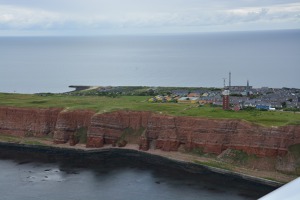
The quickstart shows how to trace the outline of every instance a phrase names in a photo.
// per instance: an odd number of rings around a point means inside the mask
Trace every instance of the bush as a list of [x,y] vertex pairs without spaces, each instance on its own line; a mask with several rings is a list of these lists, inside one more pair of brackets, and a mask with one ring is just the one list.
[[193,154],[200,156],[204,155],[203,147],[199,147],[197,148],[193,148],[190,152]]
[[82,127],[78,129],[77,129],[74,135],[74,139],[80,143],[85,144],[87,141],[87,129],[86,127]]
[[285,108],[284,111],[289,111],[296,112],[300,112],[300,108]]

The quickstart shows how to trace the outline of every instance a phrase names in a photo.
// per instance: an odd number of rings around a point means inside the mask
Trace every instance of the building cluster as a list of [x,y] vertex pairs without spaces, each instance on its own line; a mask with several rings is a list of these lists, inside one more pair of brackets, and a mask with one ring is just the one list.
[[[288,108],[300,108],[300,89],[280,88],[280,89],[264,87],[260,88],[253,88],[249,86],[235,86],[227,87],[226,90],[209,89],[201,90],[201,89],[193,91],[183,90],[177,90],[171,91],[171,94],[167,96],[158,95],[150,99],[149,98],[149,102],[167,102],[188,103],[211,104],[217,106],[221,106],[225,109],[233,108],[236,109],[255,108],[265,110],[270,110]],[[226,105],[224,105],[224,101],[226,101]]]
[[244,99],[238,98],[232,98],[232,103],[237,103],[242,104],[243,107],[253,107],[261,109],[270,109],[275,108],[273,109],[294,108],[300,108],[300,90],[298,89],[280,88],[282,89],[266,88],[260,88],[258,89],[251,89],[250,92],[251,92],[249,96],[243,100]]

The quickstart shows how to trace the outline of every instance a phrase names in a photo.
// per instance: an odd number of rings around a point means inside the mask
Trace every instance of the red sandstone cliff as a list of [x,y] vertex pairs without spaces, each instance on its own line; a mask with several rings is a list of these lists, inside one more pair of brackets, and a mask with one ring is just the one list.
[[80,110],[76,111],[67,111],[59,109],[50,109],[10,108],[2,107],[0,110],[0,133],[17,135],[22,136],[30,135],[37,136],[52,134],[55,143],[64,143],[69,141],[73,144],[72,139],[75,132],[82,127],[87,127],[87,147],[101,147],[105,144],[113,144],[125,135],[126,130],[137,130],[143,128],[144,132],[140,136],[140,148],[144,150],[151,148],[157,148],[166,151],[175,151],[180,147],[187,149],[202,148],[204,152],[214,153],[218,154],[228,148],[242,150],[248,153],[263,156],[273,156],[282,155],[286,153],[289,146],[295,144],[300,144],[300,126],[273,127],[271,128],[254,125],[240,120],[224,120],[208,119],[188,117],[179,117],[160,115],[149,112],[119,111],[110,113],[98,114],[91,111]]
[[99,114],[94,115],[91,120],[91,126],[88,132],[88,136],[87,147],[102,147],[104,143],[107,144],[113,144],[117,142],[120,138],[126,129],[130,128],[134,130],[138,130],[142,127],[147,127],[149,118],[151,114],[150,112],[137,112],[129,111],[131,112],[122,111],[118,111],[118,112]]
[[22,108],[0,107],[0,134],[9,134],[21,136],[40,136],[49,134],[53,132],[55,128],[58,114],[60,113],[62,109],[40,109]]
[[74,140],[74,135],[77,130],[83,127],[87,128],[88,130],[90,127],[91,122],[91,118],[95,113],[96,112],[85,110],[81,110],[69,111],[63,110],[65,111],[61,111],[58,115],[53,138],[55,143],[65,143],[69,141],[70,140],[70,145],[74,145],[78,142]]
[[239,120],[221,120],[186,117],[175,117],[155,114],[148,112],[119,111],[114,113],[97,114],[92,117],[91,126],[88,133],[89,140],[87,144],[88,147],[101,147],[105,143],[109,144],[119,139],[126,128],[138,129],[141,127],[145,127],[145,132],[140,138],[140,148],[144,150],[151,148],[157,148],[166,151],[176,151],[181,144],[185,149],[203,148],[204,152],[214,153],[218,154],[229,148],[242,150],[250,154],[255,154],[261,156],[271,156],[282,155],[286,153],[287,149],[290,145],[300,143],[300,126],[295,126],[275,127],[269,128],[256,125]]

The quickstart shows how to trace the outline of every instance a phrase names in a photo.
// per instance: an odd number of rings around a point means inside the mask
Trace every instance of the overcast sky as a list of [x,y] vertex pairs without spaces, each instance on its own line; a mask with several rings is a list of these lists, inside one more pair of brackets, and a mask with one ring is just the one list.
[[56,34],[60,35],[77,34],[107,34],[154,33],[172,33],[214,31],[236,31],[286,29],[300,29],[300,0],[0,0],[0,35],[44,34]]

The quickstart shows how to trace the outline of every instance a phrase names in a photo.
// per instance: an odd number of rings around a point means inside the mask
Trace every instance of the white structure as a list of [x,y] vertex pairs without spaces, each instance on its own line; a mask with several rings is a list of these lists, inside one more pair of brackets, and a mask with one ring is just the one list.
[[274,191],[266,195],[259,199],[260,200],[300,200],[300,178],[298,178],[288,183]]

